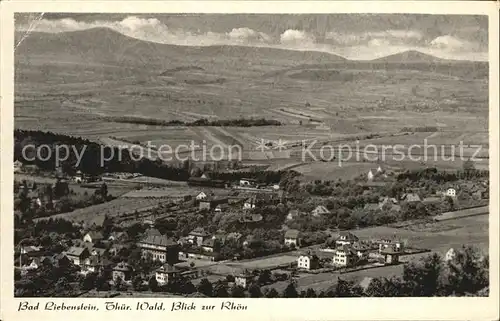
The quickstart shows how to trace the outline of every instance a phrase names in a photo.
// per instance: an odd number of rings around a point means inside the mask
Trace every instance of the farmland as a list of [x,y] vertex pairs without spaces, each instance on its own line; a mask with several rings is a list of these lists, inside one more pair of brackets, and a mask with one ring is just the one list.
[[[173,148],[193,142],[199,145],[237,145],[251,152],[261,140],[295,142],[319,140],[323,142],[348,140],[377,132],[381,137],[365,141],[361,138],[360,144],[422,144],[425,137],[429,144],[480,144],[484,146],[488,144],[487,111],[488,82],[483,73],[484,64],[464,65],[459,68],[446,66],[431,72],[424,64],[416,65],[396,64],[389,67],[378,63],[348,62],[337,56],[319,53],[284,51],[263,48],[213,47],[200,51],[195,48],[147,43],[105,29],[80,31],[63,36],[34,33],[16,50],[16,74],[15,127],[22,129],[40,129],[97,140],[117,139],[114,143],[129,142],[158,146],[166,143]],[[165,121],[176,120],[189,122],[204,118],[211,120],[261,117],[280,121],[284,125],[240,128],[226,127],[169,127],[113,122],[118,117],[152,118]],[[404,136],[398,135],[403,127],[434,126],[440,130],[436,133],[418,133]],[[104,37],[111,47],[94,52],[81,44],[87,39],[97,40]],[[250,57],[255,60],[248,64],[240,64],[240,55]],[[134,46],[134,52],[123,50],[124,46]],[[467,68],[479,77],[468,77]],[[166,61],[161,52],[171,52]],[[311,118],[322,123],[309,124]],[[82,62],[82,52],[89,52]],[[186,59],[197,64],[185,64]],[[69,51],[55,48],[74,48]],[[35,52],[25,48],[37,48]]]
[[84,222],[88,224],[96,223],[94,224],[102,225],[105,215],[111,218],[142,211],[151,210],[163,201],[159,199],[147,198],[120,198],[108,202],[72,211],[73,212],[59,214],[44,218],[36,219],[38,220],[61,218],[75,222]]

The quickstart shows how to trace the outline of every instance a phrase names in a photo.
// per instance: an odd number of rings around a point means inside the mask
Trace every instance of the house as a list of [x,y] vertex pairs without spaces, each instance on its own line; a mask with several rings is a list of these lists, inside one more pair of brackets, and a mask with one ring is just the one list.
[[84,260],[90,256],[89,250],[85,247],[71,247],[65,253],[66,257],[75,265],[80,266],[84,261]]
[[298,247],[300,244],[300,237],[299,239],[300,232],[297,230],[294,229],[290,229],[286,231],[284,237],[284,244],[288,246],[291,246],[292,244],[296,247]]
[[235,275],[235,285],[240,286],[246,289],[249,285],[253,279],[254,277],[252,274],[247,271],[243,272],[243,273]]
[[404,254],[404,253],[401,249],[397,249],[396,246],[389,246],[381,251],[380,253],[384,258],[385,264],[398,264],[400,255]]
[[199,192],[196,196],[195,199],[199,201],[199,200],[203,200],[207,198],[208,195],[204,192],[203,191]]
[[330,212],[325,206],[321,205],[320,205],[311,211],[312,216],[316,217],[321,215],[330,214]]
[[292,220],[296,218],[300,215],[298,210],[294,209],[295,210],[290,210],[290,211],[287,216],[286,219],[287,220]]
[[158,260],[161,262],[175,263],[178,261],[179,245],[166,236],[148,235],[138,243],[138,246],[141,250],[143,256],[151,256],[154,260]]
[[73,178],[74,182],[77,183],[82,183],[84,181],[84,177],[81,171],[79,170],[78,170]]
[[359,241],[359,238],[355,235],[349,232],[341,232],[336,240],[336,246],[353,245],[354,243]]
[[200,177],[200,178],[205,179],[211,179],[211,176],[208,172],[204,172]]
[[382,251],[388,248],[392,247],[397,250],[400,251],[404,251],[404,245],[402,242],[395,239],[382,239],[378,241],[379,254],[380,253],[382,253]]
[[374,178],[375,177],[372,171],[373,170],[369,170],[369,172],[367,174],[367,179],[368,181],[372,181]]
[[128,263],[124,262],[119,262],[112,270],[112,278],[115,282],[119,279],[123,280],[124,281],[128,281],[131,279],[133,270],[131,266]]
[[246,210],[252,209],[256,207],[255,200],[255,198],[249,198],[244,202],[243,207],[243,209]]
[[303,255],[299,255],[297,262],[297,267],[300,269],[310,270],[319,268],[319,257],[315,255],[307,254]]
[[452,248],[451,248],[446,252],[445,257],[445,261],[449,262],[450,261],[454,260],[456,256],[456,251]]
[[167,284],[173,281],[181,272],[181,270],[180,270],[174,266],[169,264],[165,264],[155,270],[155,278],[158,283],[158,284],[162,285]]
[[214,239],[205,239],[202,244],[201,246],[204,251],[213,253],[218,251],[220,246],[219,246],[220,244],[218,240]]
[[356,253],[360,261],[361,260],[367,260],[369,256],[369,251],[370,253],[371,248],[369,245],[361,243],[362,242],[355,242],[352,246],[352,248]]
[[211,235],[202,228],[203,227],[198,227],[189,233],[187,238],[190,243],[199,246],[201,246],[206,239]]
[[84,270],[87,272],[99,272],[101,268],[101,257],[100,257],[96,255],[91,255],[84,260],[81,266],[82,266],[82,270]]
[[347,245],[342,245],[335,250],[335,252],[334,256],[332,260],[333,265],[342,267],[353,266],[359,261],[357,253],[353,250],[351,246]]
[[37,256],[41,254],[41,247],[35,246],[22,246],[20,250],[21,254],[26,255],[29,257]]
[[405,202],[410,203],[421,202],[421,199],[419,195],[415,193],[406,193],[402,195],[401,200]]
[[95,256],[99,258],[99,259],[103,257],[105,254],[107,250],[102,248],[88,247],[87,247],[91,256]]
[[84,235],[83,240],[85,242],[95,243],[103,240],[104,238],[101,232],[93,231],[91,231]]
[[43,261],[44,264],[49,264],[53,266],[53,267],[57,267],[68,266],[71,262],[71,261],[67,256],[65,253],[61,253],[57,254],[54,254],[54,255],[50,257],[46,257]]
[[224,204],[228,204],[228,198],[220,198],[212,197],[208,197],[199,201],[199,210],[209,210],[213,209],[218,205]]
[[454,198],[457,196],[457,192],[456,188],[452,187],[448,187],[444,193],[445,198],[446,196]]

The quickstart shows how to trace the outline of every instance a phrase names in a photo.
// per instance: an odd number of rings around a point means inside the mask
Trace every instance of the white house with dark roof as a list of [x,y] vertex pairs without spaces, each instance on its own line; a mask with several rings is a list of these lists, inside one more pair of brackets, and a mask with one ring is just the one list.
[[344,232],[346,231],[342,232],[341,231],[336,241],[336,246],[352,245],[360,240],[359,239],[356,235],[355,235],[350,232]]
[[84,235],[83,240],[85,242],[95,243],[99,241],[102,241],[104,238],[101,232],[94,231],[90,231]]
[[155,278],[157,282],[161,285],[169,283],[173,281],[181,272],[181,270],[180,270],[174,266],[169,264],[165,264],[155,270]]
[[196,195],[195,199],[198,200],[203,200],[207,198],[208,196],[205,192],[201,191]]

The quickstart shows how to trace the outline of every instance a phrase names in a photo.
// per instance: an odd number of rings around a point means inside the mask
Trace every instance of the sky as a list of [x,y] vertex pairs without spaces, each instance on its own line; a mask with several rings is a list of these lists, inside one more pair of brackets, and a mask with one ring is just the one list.
[[488,16],[458,15],[377,14],[328,14],[314,15],[308,14],[296,15],[256,14],[157,14],[49,13],[41,14],[17,14],[15,18],[16,31],[35,31],[55,33],[82,30],[98,27],[107,27],[128,36],[148,41],[177,45],[198,46],[221,45],[235,45],[269,47],[296,50],[310,50],[327,52],[345,57],[349,59],[362,60],[374,59],[408,50],[416,50],[442,58],[479,61],[488,61]]

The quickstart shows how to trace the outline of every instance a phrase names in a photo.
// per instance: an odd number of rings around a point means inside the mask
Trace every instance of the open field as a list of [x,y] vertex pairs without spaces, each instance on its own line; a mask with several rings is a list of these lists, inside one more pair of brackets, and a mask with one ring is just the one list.
[[[337,141],[349,136],[383,132],[397,134],[405,127],[434,126],[445,132],[412,134],[407,136],[389,136],[360,142],[379,144],[422,144],[424,138],[435,144],[487,144],[488,84],[484,71],[488,69],[487,64],[462,62],[457,65],[430,66],[422,56],[422,63],[412,64],[347,61],[340,57],[324,53],[291,51],[261,48],[214,46],[199,50],[195,47],[174,46],[150,43],[127,37],[107,29],[95,29],[59,35],[33,33],[16,49],[15,88],[15,128],[40,129],[97,140],[115,137],[118,141],[157,145],[167,144],[173,148],[193,141],[198,144],[230,146],[239,145],[246,151],[254,150],[260,140],[285,140],[288,144],[305,140]],[[193,121],[202,118],[219,119],[260,117],[282,121],[283,126],[273,126],[238,128],[226,127],[166,127],[113,122],[113,118],[125,116],[170,120]],[[86,43],[95,41],[110,44],[105,48],[94,48]],[[309,123],[310,119],[320,119],[324,124]],[[249,63],[241,63],[241,57],[248,57]]]
[[456,219],[464,217],[480,215],[484,215],[489,213],[489,206],[482,206],[484,207],[479,207],[450,212],[443,213],[434,217],[435,220],[440,221],[454,219]]
[[71,212],[58,214],[53,216],[36,219],[37,220],[45,220],[51,218],[63,218],[70,221],[77,222],[85,222],[86,224],[90,224],[94,223],[101,226],[105,215],[109,217],[118,217],[127,214],[131,214],[137,211],[143,211],[151,209],[160,204],[163,200],[148,198],[117,198],[117,199],[104,203],[80,209],[75,210]]

